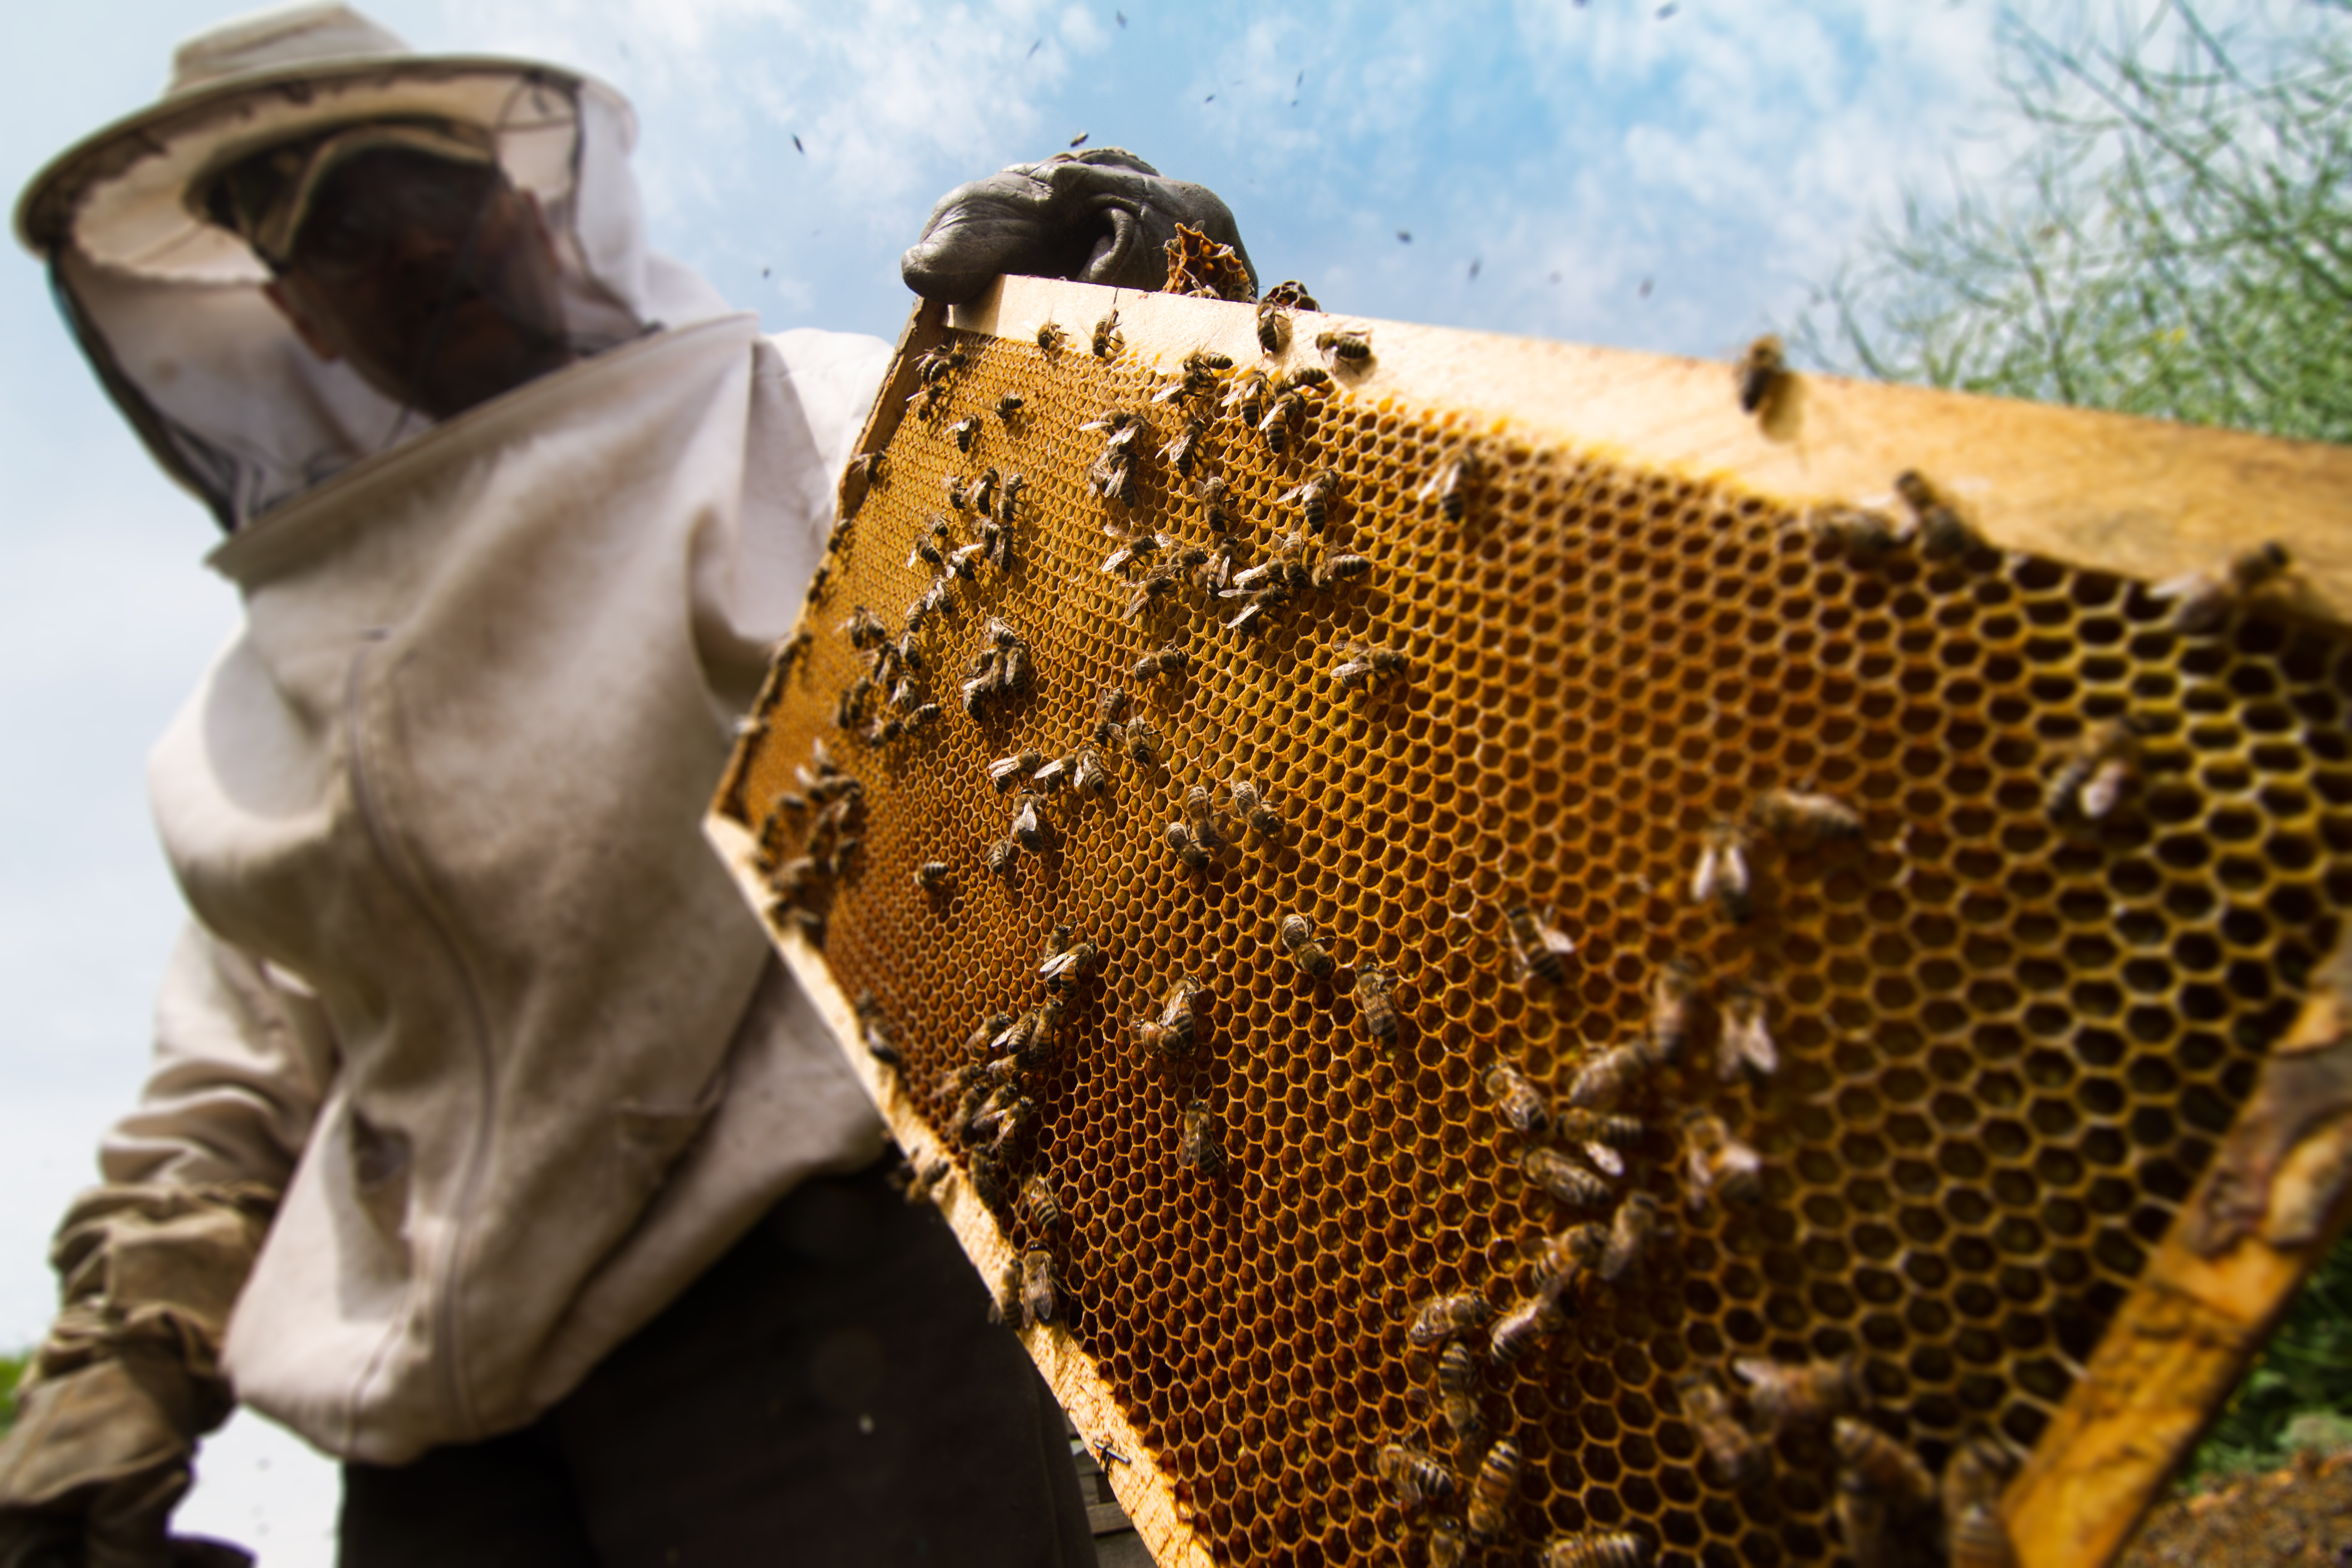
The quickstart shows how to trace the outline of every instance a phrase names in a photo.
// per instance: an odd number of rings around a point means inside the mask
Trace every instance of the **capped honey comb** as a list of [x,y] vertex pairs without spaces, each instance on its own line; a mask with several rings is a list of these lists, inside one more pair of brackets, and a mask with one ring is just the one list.
[[[2147,577],[1981,541],[1931,560],[1914,542],[1867,552],[1804,524],[1804,496],[1390,390],[1374,355],[1305,389],[1278,451],[1228,395],[1251,370],[1321,364],[1307,314],[1280,363],[1260,357],[1250,309],[1058,286],[972,331],[919,316],[844,494],[852,509],[719,796],[713,829],[918,1163],[955,1162],[939,1196],[990,1279],[1012,1253],[1054,1254],[1057,1310],[1026,1336],[1164,1563],[1421,1563],[1437,1521],[1458,1532],[1481,1470],[1409,1329],[1423,1302],[1472,1291],[1500,1315],[1553,1288],[1560,1321],[1513,1361],[1475,1330],[1478,1424],[1520,1456],[1467,1560],[1519,1563],[1576,1531],[1630,1531],[1664,1565],[1824,1563],[1843,1559],[1828,1419],[1769,1427],[1744,1362],[1853,1364],[1852,1410],[1938,1472],[1973,1437],[2024,1458],[2042,1437],[2230,1129],[2352,899],[2352,640],[2257,595],[2194,631]],[[1608,1150],[1509,1124],[1486,1084],[1513,1067],[1559,1117],[1581,1070],[1654,1029],[1661,980],[1690,984],[1688,1043],[1628,1076],[1608,1205],[1576,1210],[1525,1177],[1521,1155],[1541,1144],[1604,1176]],[[1052,1054],[1024,1075],[1034,1126],[998,1148],[956,1125],[976,1030],[1047,1002],[1041,960],[1079,942],[1100,954],[1065,981]],[[1003,565],[971,555],[913,637],[919,668],[880,670],[846,628],[863,609],[895,640],[955,549],[982,542],[981,514],[950,500],[989,468],[1021,477]],[[2133,726],[2137,760],[2112,809],[2088,818],[2052,784],[2098,724]],[[1636,1257],[1559,1284],[1557,1237],[1619,1212],[1642,1193],[1660,1221]],[[1765,1460],[1738,1484],[1714,1461],[1684,1394],[1697,1373],[1720,1385]],[[1246,622],[1183,552],[1223,548],[1194,480],[1222,476],[1233,581],[1296,583]],[[1761,1160],[1753,1202],[1693,1184],[1691,1116],[1707,1114]],[[1382,1450],[1402,1444],[1448,1468],[1454,1493],[1411,1510],[1382,1477]],[[964,707],[960,689],[1002,649],[992,618],[1028,656],[1025,683]],[[1758,805],[1773,790],[1829,797],[1858,830],[1813,834]],[[1744,903],[1691,894],[1701,858],[1737,841],[1748,874]],[[1148,1048],[1183,975],[1201,982],[1187,1054]],[[1718,1065],[1725,1021],[1759,1005],[1772,1058]],[[825,845],[809,842],[826,766],[861,786]],[[1132,416],[1130,503],[1103,493],[1112,416]],[[1354,989],[1367,971],[1391,981],[1394,1039],[1378,1038]],[[1108,784],[1093,795],[1035,771],[1091,746]],[[1276,935],[1296,914],[1334,963],[1317,980]],[[1557,983],[1528,971],[1528,930],[1569,938]],[[1319,534],[1293,492],[1322,469],[1337,475]],[[1230,356],[1181,396],[1182,353],[1207,344]],[[1063,1216],[1049,1228],[1017,1197],[1042,1173]],[[989,866],[1033,791],[1038,835]],[[1192,415],[1204,422],[1186,478],[1166,449]],[[1196,1104],[1221,1158],[1183,1159]],[[1170,824],[1189,824],[1205,869],[1171,847]],[[877,1063],[860,1041],[875,1020],[898,1060]],[[1139,584],[1175,563],[1175,585],[1138,605]],[[1280,820],[1250,827],[1236,780]],[[1139,677],[1138,659],[1173,647],[1181,666]],[[1118,297],[1121,341],[1089,351]]]

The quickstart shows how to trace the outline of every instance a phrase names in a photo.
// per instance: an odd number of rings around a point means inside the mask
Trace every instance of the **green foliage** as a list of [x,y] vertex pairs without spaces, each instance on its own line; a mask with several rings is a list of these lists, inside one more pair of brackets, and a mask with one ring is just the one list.
[[2336,1244],[2296,1297],[2279,1329],[2191,1458],[2186,1479],[2191,1484],[2218,1482],[2244,1473],[2275,1468],[2298,1447],[2333,1449],[2352,1447],[2352,1237]]
[[2137,28],[2119,24],[2111,37],[2061,43],[2011,15],[2002,21],[2000,56],[2009,112],[1994,132],[2021,135],[2028,149],[2012,178],[1990,194],[1965,190],[1941,209],[1916,200],[1823,292],[1796,334],[1817,359],[1889,379],[2327,440],[2352,440],[2352,47],[2345,0],[2303,8],[2289,26],[2262,37],[2217,33],[2183,0],[2171,0]]
[[13,1425],[16,1411],[16,1391],[27,1360],[26,1355],[0,1358],[0,1433],[4,1433]]

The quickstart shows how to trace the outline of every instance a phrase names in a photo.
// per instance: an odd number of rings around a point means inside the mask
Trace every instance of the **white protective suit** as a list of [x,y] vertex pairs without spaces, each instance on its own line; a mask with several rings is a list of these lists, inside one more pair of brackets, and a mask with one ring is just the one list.
[[[790,628],[833,516],[833,489],[888,358],[877,340],[808,331],[764,338],[688,271],[648,252],[625,161],[634,124],[612,89],[544,67],[406,58],[322,70],[274,99],[194,90],[124,149],[94,137],[35,184],[18,224],[50,258],[84,346],[152,448],[234,531],[209,559],[243,594],[247,619],[153,752],[150,782],[159,830],[194,916],[165,978],[152,1079],[101,1152],[110,1184],[260,1184],[283,1190],[279,1209],[229,1325],[225,1363],[238,1397],[340,1456],[388,1464],[527,1423],[661,1309],[805,1175],[865,1165],[883,1148],[880,1122],[700,835],[699,823],[772,641]],[[590,358],[434,427],[309,353],[258,291],[265,275],[240,243],[169,203],[198,161],[313,126],[391,112],[444,113],[498,128],[509,176],[541,198],[565,264],[567,324]]]

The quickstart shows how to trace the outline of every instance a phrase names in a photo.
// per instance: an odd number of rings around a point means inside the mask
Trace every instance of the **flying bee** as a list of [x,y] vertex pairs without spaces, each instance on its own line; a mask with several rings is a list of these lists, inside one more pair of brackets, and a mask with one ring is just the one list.
[[1039,348],[1049,354],[1058,353],[1067,342],[1067,332],[1056,323],[1048,321],[1040,325],[1036,331],[1035,340]]
[[1934,1534],[1935,1482],[1910,1449],[1879,1429],[1854,1418],[1841,1416],[1834,1423],[1832,1440],[1839,1460],[1835,1510],[1846,1547],[1857,1568],[1892,1568],[1911,1561],[1909,1542]]
[[1693,1207],[1702,1207],[1719,1192],[1727,1201],[1748,1205],[1762,1197],[1762,1160],[1756,1151],[1732,1135],[1721,1119],[1710,1112],[1693,1110],[1684,1120],[1689,1198]]
[[1515,1131],[1527,1134],[1541,1133],[1549,1129],[1552,1118],[1542,1096],[1522,1074],[1507,1064],[1498,1063],[1485,1075],[1484,1086],[1497,1112]]
[[1236,380],[1223,400],[1222,406],[1234,408],[1248,426],[1255,426],[1262,420],[1269,380],[1264,371],[1254,370]]
[[1080,942],[1047,957],[1040,966],[1040,977],[1057,985],[1066,979],[1074,981],[1083,978],[1086,973],[1097,965],[1100,956],[1099,950],[1091,942]]
[[1560,1291],[1548,1285],[1496,1320],[1489,1333],[1489,1356],[1497,1366],[1513,1366],[1567,1321],[1559,1301]]
[[1279,354],[1287,345],[1290,335],[1290,321],[1288,313],[1269,299],[1260,303],[1256,312],[1256,335],[1263,350],[1268,355]]
[[1483,476],[1483,464],[1475,448],[1465,447],[1440,466],[1418,493],[1418,499],[1435,500],[1447,521],[1459,523],[1465,514],[1469,490]]
[[1001,421],[1009,426],[1022,412],[1025,405],[1025,399],[1023,395],[1016,393],[1007,393],[1000,397],[993,405],[994,410]]
[[862,650],[870,648],[887,639],[887,626],[865,605],[858,605],[840,626],[853,647]]
[[1439,1360],[1435,1377],[1444,1417],[1458,1445],[1469,1449],[1484,1443],[1487,1427],[1480,1405],[1479,1369],[1467,1346],[1458,1340],[1448,1344]]
[[1354,995],[1367,1032],[1376,1043],[1385,1048],[1394,1045],[1399,1030],[1399,1019],[1393,1000],[1394,975],[1373,967],[1358,970]]
[[1034,794],[1025,792],[1018,798],[1010,830],[1012,838],[1023,847],[1034,852],[1041,848],[1045,841],[1045,831],[1038,814],[1039,799]]
[[1212,858],[1209,849],[1198,841],[1190,825],[1180,820],[1166,823],[1163,832],[1163,839],[1189,870],[1198,874],[1205,873],[1211,868]]
[[1283,825],[1280,816],[1269,805],[1258,786],[1247,778],[1236,776],[1227,782],[1226,789],[1228,801],[1234,812],[1247,826],[1267,839],[1280,839]]
[[1330,500],[1336,496],[1342,478],[1335,469],[1324,468],[1311,476],[1304,482],[1280,496],[1276,505],[1299,504],[1307,531],[1320,534],[1327,523]]
[[1776,1072],[1779,1063],[1777,1047],[1768,1027],[1764,999],[1753,987],[1735,984],[1726,989],[1717,1044],[1717,1073],[1722,1082],[1735,1081],[1747,1068],[1766,1078]]
[[1857,812],[1832,795],[1775,788],[1759,793],[1750,807],[1753,821],[1769,833],[1811,844],[1858,837],[1864,829],[1863,820]]
[[960,452],[969,453],[980,426],[980,419],[974,416],[963,418],[950,425],[948,428]]
[[913,873],[913,881],[919,889],[927,893],[938,890],[945,884],[950,869],[945,862],[930,861],[918,865]]
[[1425,1545],[1426,1568],[1461,1568],[1466,1560],[1468,1545],[1458,1526],[1449,1519],[1439,1518],[1432,1520]]
[[1475,1292],[1467,1292],[1433,1299],[1421,1305],[1408,1331],[1408,1342],[1418,1347],[1433,1346],[1458,1335],[1474,1333],[1494,1321],[1495,1310],[1483,1296]]
[[1332,679],[1344,689],[1351,691],[1365,689],[1374,681],[1402,675],[1409,663],[1404,654],[1387,648],[1360,648],[1350,650],[1349,657],[1332,669]]
[[1598,1271],[1603,1279],[1613,1282],[1636,1267],[1653,1242],[1672,1235],[1674,1226],[1663,1218],[1660,1205],[1650,1194],[1637,1191],[1628,1194],[1612,1217],[1608,1244]]
[[1198,416],[1188,419],[1178,434],[1162,449],[1161,454],[1181,476],[1190,476],[1206,426]]
[[2044,794],[2044,810],[2054,821],[2095,823],[2107,816],[2137,776],[2139,731],[2129,716],[2096,723],[2067,747],[2060,768],[2052,777]]
[[1052,1321],[1057,1310],[1052,1254],[1042,1249],[1032,1249],[1023,1256],[1022,1305],[1027,1327]]
[[1610,1184],[1599,1174],[1572,1160],[1557,1149],[1537,1144],[1523,1151],[1518,1161],[1526,1177],[1559,1202],[1571,1207],[1591,1209],[1607,1206],[1612,1196]]
[[1344,363],[1360,367],[1372,358],[1369,331],[1326,331],[1318,333],[1315,340],[1316,347],[1335,363]]
[[1647,1131],[1639,1120],[1627,1116],[1604,1114],[1587,1110],[1570,1109],[1554,1117],[1554,1125],[1559,1135],[1574,1142],[1596,1169],[1611,1178],[1622,1178],[1626,1171],[1621,1148],[1639,1142]]
[[1370,558],[1360,554],[1341,554],[1325,559],[1313,571],[1311,581],[1316,589],[1327,589],[1339,583],[1352,581],[1369,574],[1373,564]]
[[1008,869],[1013,858],[1015,846],[1010,837],[992,842],[983,853],[983,862],[989,872],[1000,874]]
[[1689,885],[1692,903],[1717,903],[1726,916],[1736,922],[1745,921],[1752,911],[1750,875],[1747,858],[1745,831],[1736,823],[1720,819],[1711,826]]
[[1095,357],[1106,359],[1122,352],[1124,348],[1124,339],[1118,329],[1118,311],[1115,309],[1094,324],[1091,336],[1091,352]]
[[1519,979],[1537,976],[1554,987],[1564,985],[1567,976],[1563,958],[1576,950],[1572,940],[1536,916],[1530,906],[1513,905],[1505,912]]
[[1612,1105],[1657,1063],[1645,1040],[1612,1047],[1582,1065],[1572,1082],[1569,1093],[1570,1103],[1580,1110],[1599,1110]]
[[1482,1542],[1491,1541],[1507,1531],[1512,1500],[1519,1478],[1521,1460],[1518,1447],[1508,1440],[1498,1440],[1488,1449],[1473,1481],[1465,1517],[1473,1538]]
[[1321,982],[1328,979],[1336,967],[1331,954],[1316,938],[1312,922],[1304,915],[1293,913],[1283,917],[1277,927],[1277,941],[1298,968],[1312,980]]
[[1224,1157],[1214,1120],[1206,1100],[1196,1099],[1185,1109],[1179,1148],[1179,1164],[1184,1168],[1196,1170],[1204,1177],[1214,1178],[1223,1170]]
[[2277,580],[2293,563],[2287,548],[2273,540],[2235,555],[2218,569],[2185,574],[2161,583],[2150,590],[2150,597],[2174,603],[2173,624],[2182,632],[2195,636],[2210,630],[2242,600]]
[[1759,412],[1774,395],[1786,370],[1784,345],[1777,335],[1766,334],[1752,342],[1735,368],[1741,410],[1751,415]]
[[1109,776],[1094,748],[1082,746],[1074,755],[1073,788],[1081,795],[1098,794],[1108,788]]
[[1695,1028],[1696,1005],[1696,976],[1688,963],[1674,958],[1662,965],[1653,982],[1649,1022],[1650,1050],[1659,1063],[1670,1063],[1679,1059]]
[[1182,674],[1188,661],[1188,656],[1183,648],[1171,645],[1139,657],[1133,668],[1137,679],[1148,679],[1161,674]]
[[1163,746],[1162,738],[1157,729],[1145,721],[1138,720],[1126,725],[1124,734],[1127,751],[1130,759],[1139,766],[1150,767],[1160,763]]
[[1675,1381],[1684,1413],[1720,1479],[1738,1489],[1760,1477],[1769,1459],[1763,1445],[1737,1419],[1730,1399],[1713,1373],[1703,1369],[1686,1373]]
[[1062,1227],[1064,1215],[1050,1177],[1043,1171],[1032,1173],[1022,1184],[1022,1201],[1033,1226],[1041,1233],[1049,1235],[1058,1232]]
[[992,1323],[1016,1324],[1021,1321],[1023,1273],[1022,1262],[1018,1257],[1008,1257],[1001,1268],[992,1294],[989,1320]]
[[1748,1401],[1756,1415],[1775,1439],[1794,1427],[1825,1425],[1838,1416],[1861,1410],[1867,1401],[1859,1363],[1850,1356],[1794,1365],[1758,1358],[1743,1357],[1733,1360],[1733,1368],[1749,1386]]
[[1455,1489],[1453,1474],[1447,1467],[1417,1449],[1392,1443],[1382,1447],[1375,1465],[1380,1479],[1390,1487],[1401,1508],[1409,1513],[1415,1512],[1428,1501],[1452,1497]]
[[1589,1530],[1571,1535],[1553,1537],[1542,1550],[1537,1568],[1647,1568],[1652,1560],[1649,1542],[1632,1532]]
[[1008,793],[1020,777],[1035,770],[1045,760],[1040,752],[1034,749],[1024,749],[1011,755],[998,759],[988,765],[988,773],[998,794]]
[[1800,522],[1811,536],[1858,560],[1870,560],[1884,555],[1901,541],[1901,531],[1892,518],[1881,511],[1840,505],[1824,505],[1807,510]]
[[1989,1437],[1979,1433],[1962,1444],[1948,1462],[1940,1485],[1951,1568],[2017,1568],[2015,1551],[1998,1512],[2001,1490],[2013,1468],[2009,1454]]
[[1896,477],[1894,488],[1913,514],[1916,532],[1922,555],[1931,559],[1965,552],[1980,545],[1983,542],[1949,502],[1918,471],[1906,469]]

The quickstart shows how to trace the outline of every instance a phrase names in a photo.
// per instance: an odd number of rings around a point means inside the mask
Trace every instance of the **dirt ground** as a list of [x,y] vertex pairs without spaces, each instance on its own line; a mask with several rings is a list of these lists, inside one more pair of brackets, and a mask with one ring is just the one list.
[[2284,1470],[2235,1482],[2224,1488],[2166,1502],[2154,1510],[2118,1565],[2127,1568],[2352,1568],[2352,1452],[2340,1452],[2325,1458],[2307,1453]]

